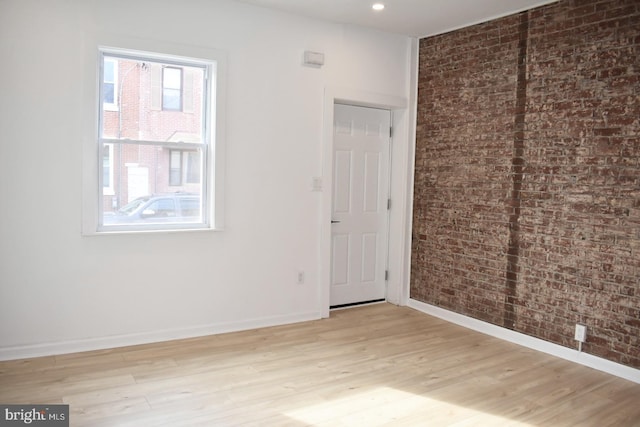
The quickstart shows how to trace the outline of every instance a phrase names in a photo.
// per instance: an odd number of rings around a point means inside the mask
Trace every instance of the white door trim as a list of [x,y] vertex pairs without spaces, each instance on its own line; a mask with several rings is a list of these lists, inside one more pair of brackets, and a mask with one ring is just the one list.
[[[322,167],[323,187],[320,218],[320,240],[319,263],[320,267],[319,290],[320,312],[322,317],[329,317],[330,297],[331,249],[331,232],[333,167],[334,104],[338,103],[392,110],[394,133],[391,159],[399,159],[400,165],[390,164],[392,182],[398,181],[398,185],[392,185],[390,191],[392,202],[392,209],[389,222],[389,252],[392,245],[397,245],[401,248],[405,248],[407,239],[406,225],[409,220],[407,208],[409,196],[406,186],[407,174],[411,172],[408,166],[409,158],[406,154],[409,150],[410,120],[412,114],[408,114],[408,102],[406,98],[395,96],[342,88],[327,88],[325,92],[324,105]],[[403,251],[397,251],[401,253],[398,260],[389,259],[389,266],[392,277],[396,275],[395,279],[388,281],[387,301],[397,304],[404,304],[406,288],[404,273],[407,254]],[[397,150],[405,151],[405,155],[397,157]]]

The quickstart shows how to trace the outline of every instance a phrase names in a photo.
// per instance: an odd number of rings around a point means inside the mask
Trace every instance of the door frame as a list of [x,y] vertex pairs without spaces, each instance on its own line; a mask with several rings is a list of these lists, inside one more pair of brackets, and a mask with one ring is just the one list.
[[329,317],[330,309],[331,235],[333,172],[334,107],[335,103],[390,110],[392,114],[393,135],[391,143],[390,162],[390,183],[389,193],[392,200],[391,210],[389,214],[388,246],[387,250],[390,275],[387,285],[387,301],[397,305],[406,305],[408,298],[408,281],[411,232],[411,195],[413,172],[411,161],[413,157],[413,145],[410,141],[415,132],[415,127],[410,124],[415,115],[410,111],[408,100],[402,97],[342,88],[325,88],[324,104],[322,171],[323,186],[320,219],[320,266],[319,289],[320,313],[323,318]]

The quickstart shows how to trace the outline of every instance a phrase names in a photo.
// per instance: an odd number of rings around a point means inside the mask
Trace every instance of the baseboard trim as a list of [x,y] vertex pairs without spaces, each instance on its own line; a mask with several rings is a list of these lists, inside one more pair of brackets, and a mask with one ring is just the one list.
[[98,350],[169,341],[190,338],[276,326],[320,319],[320,312],[309,312],[282,316],[275,316],[235,322],[225,322],[207,325],[147,332],[104,337],[16,346],[0,347],[0,361],[22,359]]
[[640,370],[613,362],[605,359],[536,338],[457,313],[412,299],[408,299],[407,306],[424,313],[487,335],[539,351],[576,363],[640,384]]

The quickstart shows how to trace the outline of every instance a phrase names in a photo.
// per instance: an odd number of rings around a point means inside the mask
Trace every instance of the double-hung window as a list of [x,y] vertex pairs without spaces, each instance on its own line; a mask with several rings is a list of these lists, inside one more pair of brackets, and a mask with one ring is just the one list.
[[163,85],[162,102],[164,110],[169,110],[182,111],[182,68],[178,67],[163,67]]
[[210,81],[215,64],[210,61],[135,51],[105,48],[100,50],[100,95],[98,149],[100,156],[98,163],[98,231],[130,231],[205,228],[210,228],[212,187],[211,134],[212,89]]

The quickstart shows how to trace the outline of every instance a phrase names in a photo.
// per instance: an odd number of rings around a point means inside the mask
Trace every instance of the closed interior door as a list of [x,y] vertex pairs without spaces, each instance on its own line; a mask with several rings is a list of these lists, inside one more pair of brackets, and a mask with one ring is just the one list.
[[385,275],[388,244],[388,214],[389,166],[391,112],[387,110],[347,105],[335,104],[334,111],[333,186],[332,193],[332,242],[330,306],[335,306],[384,299],[386,294],[386,280]]

